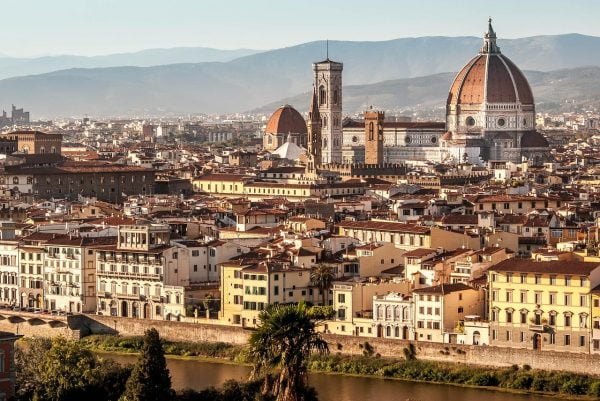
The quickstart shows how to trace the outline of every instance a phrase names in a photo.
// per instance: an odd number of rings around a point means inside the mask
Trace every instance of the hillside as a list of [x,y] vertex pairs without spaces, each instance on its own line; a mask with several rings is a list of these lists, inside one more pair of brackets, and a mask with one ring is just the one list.
[[[126,116],[242,112],[266,105],[280,104],[282,100],[310,90],[312,76],[311,62],[324,58],[324,41],[311,43],[249,55],[229,61],[163,65],[148,67],[77,68],[0,80],[0,107],[6,108],[12,103],[25,106],[37,118],[90,115],[99,116]],[[343,96],[348,113],[367,103],[391,109],[424,104],[442,104],[452,77],[447,71],[457,71],[477,52],[482,39],[471,37],[452,38],[442,37],[400,39],[381,42],[330,42],[330,57],[344,62],[344,82],[348,88]],[[553,36],[544,36],[498,41],[504,52],[524,70],[547,72],[557,70],[550,75],[539,74],[540,82],[534,73],[529,73],[537,100],[547,105],[572,98],[593,100],[600,91],[596,91],[597,69],[581,67],[600,65],[600,38],[573,34]],[[290,103],[303,107],[305,102],[290,99]]]

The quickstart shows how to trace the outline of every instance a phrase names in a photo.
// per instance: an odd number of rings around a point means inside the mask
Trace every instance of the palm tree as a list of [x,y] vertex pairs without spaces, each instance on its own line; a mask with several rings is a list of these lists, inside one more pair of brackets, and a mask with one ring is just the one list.
[[[249,355],[254,361],[254,368],[252,374],[254,379],[264,378],[263,394],[272,394],[277,401],[309,401],[311,392],[307,386],[307,360],[311,352],[328,353],[328,348],[327,344],[316,331],[316,326],[333,315],[332,309],[328,307],[309,307],[302,301],[298,304],[284,304],[272,305],[259,313],[260,324],[250,337],[250,348]],[[278,369],[278,373],[272,377],[271,373]]]
[[319,264],[311,269],[311,282],[322,292],[323,296],[323,301],[324,305],[328,305],[328,297],[329,289],[331,288],[333,280],[336,278],[335,271],[334,267],[329,265]]

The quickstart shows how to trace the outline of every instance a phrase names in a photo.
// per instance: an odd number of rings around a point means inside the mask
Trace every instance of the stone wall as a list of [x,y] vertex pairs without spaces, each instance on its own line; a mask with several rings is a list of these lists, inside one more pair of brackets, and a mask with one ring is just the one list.
[[215,324],[191,323],[172,321],[147,320],[130,318],[90,315],[75,315],[69,317],[69,326],[80,331],[82,336],[93,334],[117,334],[127,336],[141,336],[149,328],[156,328],[162,338],[172,341],[197,342],[224,342],[234,344],[246,344],[250,332],[241,328]]
[[[7,331],[29,336],[54,337],[60,335],[70,338],[77,338],[92,334],[117,334],[125,336],[143,335],[144,331],[152,327],[156,328],[162,337],[171,341],[200,342],[223,342],[235,344],[247,344],[250,331],[240,328],[216,324],[145,320],[129,318],[89,315],[53,316],[0,310],[0,331]],[[533,369],[560,370],[589,374],[600,375],[600,355],[518,349],[499,347],[412,342],[415,347],[417,359],[468,364],[473,365],[493,367],[507,367],[513,365],[530,365]],[[368,342],[375,352],[383,357],[402,358],[404,354],[403,350],[409,346],[409,341],[324,334],[323,338],[328,342],[331,353],[339,353],[349,355],[362,355],[365,342]]]
[[80,339],[80,332],[76,329],[69,327],[66,316],[56,316],[4,310],[0,310],[0,331],[8,332],[23,335],[29,337],[41,337],[50,338],[60,336],[72,339]]
[[[536,351],[523,349],[483,346],[475,346],[421,342],[412,342],[415,347],[417,359],[458,363],[491,367],[507,367],[513,365],[528,365],[535,369],[560,370],[588,374],[600,375],[600,356],[591,354],[542,351]],[[361,338],[349,336],[331,335],[325,335],[331,352],[352,355],[361,355],[366,341],[373,347],[375,353],[379,353],[382,357],[401,358],[404,354],[403,349],[409,346],[410,341],[396,340],[391,340],[380,338]]]

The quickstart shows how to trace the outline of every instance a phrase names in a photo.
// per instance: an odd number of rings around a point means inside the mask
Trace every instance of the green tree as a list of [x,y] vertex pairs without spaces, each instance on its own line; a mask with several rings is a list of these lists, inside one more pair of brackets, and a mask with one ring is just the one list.
[[[308,307],[304,302],[298,304],[272,305],[259,313],[260,322],[256,331],[252,333],[249,341],[250,345],[249,354],[254,362],[253,379],[264,378],[263,394],[271,394],[279,401],[306,401],[317,398],[307,386],[307,360],[311,352],[328,353],[328,348],[327,344],[316,331],[316,326],[324,320],[332,317],[333,313],[331,308]],[[278,373],[274,377],[270,374],[278,369]]]
[[329,265],[323,264],[319,264],[312,268],[310,277],[313,284],[320,290],[323,295],[323,301],[324,305],[328,305],[328,297],[329,291],[335,278],[335,271],[333,267]]
[[127,367],[122,367],[111,361],[100,360],[96,355],[84,348],[77,342],[67,340],[61,337],[52,340],[30,339],[20,342],[15,354],[17,399],[22,400],[57,401],[76,401],[84,398],[88,401],[116,401],[122,393],[131,370]]
[[126,384],[126,388],[121,398],[121,401],[168,401],[174,398],[174,393],[171,387],[171,378],[167,367],[163,348],[158,331],[153,328],[145,332],[141,353]]

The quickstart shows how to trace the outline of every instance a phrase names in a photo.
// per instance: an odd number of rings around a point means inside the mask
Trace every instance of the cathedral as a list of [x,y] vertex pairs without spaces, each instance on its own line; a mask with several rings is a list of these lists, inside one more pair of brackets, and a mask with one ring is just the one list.
[[[445,122],[413,122],[385,118],[383,111],[366,110],[362,119],[343,119],[342,76],[343,64],[328,59],[313,64],[313,89],[305,131],[296,111],[288,113],[290,122],[282,124],[288,132],[297,131],[300,136],[305,132],[307,152],[307,178],[360,178],[385,176],[391,179],[406,173],[405,161],[427,161],[450,164],[469,163],[482,166],[490,161],[528,162],[537,164],[543,161],[548,152],[548,141],[535,129],[535,105],[532,91],[524,75],[511,60],[501,53],[490,19],[480,52],[466,64],[455,77],[447,96]],[[284,136],[265,133],[265,145],[280,146]]]
[[460,70],[451,86],[446,105],[446,132],[440,140],[442,162],[452,162],[467,161],[474,164],[482,164],[491,160],[519,162],[523,160],[534,162],[541,161],[548,149],[548,141],[535,129],[535,104],[531,88],[524,75],[511,60],[502,54],[496,42],[496,35],[492,27],[490,18],[482,47],[477,55]]

